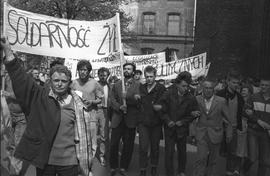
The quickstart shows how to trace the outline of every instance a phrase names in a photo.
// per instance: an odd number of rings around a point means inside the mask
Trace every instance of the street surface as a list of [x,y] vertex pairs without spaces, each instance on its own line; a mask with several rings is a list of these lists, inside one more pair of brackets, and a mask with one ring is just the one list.
[[[139,176],[139,166],[138,159],[139,161],[138,141],[138,137],[136,137],[134,151],[132,161],[128,172],[128,176]],[[187,161],[186,174],[187,176],[191,176],[191,173],[193,169],[193,163],[195,162],[196,156],[196,147],[192,145],[187,144],[187,148],[188,156]],[[160,161],[158,169],[159,172],[159,176],[165,176],[164,159],[164,140],[161,141],[160,150]],[[94,169],[93,174],[94,172],[94,176],[109,176],[109,169],[100,166],[97,160],[95,160]],[[3,148],[3,143],[1,143],[1,176],[8,176],[8,175],[3,167],[7,164],[3,159],[5,156]],[[225,162],[224,158],[220,158],[218,164],[218,170],[220,170],[220,175],[218,176],[225,176]],[[26,174],[26,176],[35,176],[35,168],[31,165]],[[252,169],[252,174],[251,172],[249,176],[255,176],[254,169]],[[148,175],[150,175],[150,168],[146,171],[148,171]],[[175,157],[175,163],[177,162]],[[120,176],[120,174],[116,175],[118,176],[119,175]]]

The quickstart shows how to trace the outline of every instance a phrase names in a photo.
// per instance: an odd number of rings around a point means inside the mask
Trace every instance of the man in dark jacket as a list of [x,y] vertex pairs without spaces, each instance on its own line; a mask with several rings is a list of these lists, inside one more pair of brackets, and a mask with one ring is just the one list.
[[[140,83],[133,78],[134,72],[136,70],[136,66],[131,63],[127,63],[123,65],[124,75],[124,83],[126,92],[123,95],[122,86],[122,81],[118,81],[113,85],[111,93],[111,104],[113,109],[111,123],[112,132],[111,133],[110,152],[110,156],[111,176],[115,175],[117,170],[119,166],[118,162],[119,146],[120,141],[122,138],[123,145],[120,162],[120,175],[126,175],[126,172],[130,163],[133,151],[137,123],[138,123],[139,112],[139,108],[138,103],[133,95],[139,94],[139,89]],[[123,97],[126,101],[126,105],[124,104]]]
[[150,149],[151,174],[153,176],[157,176],[157,169],[159,157],[159,144],[162,133],[162,125],[160,113],[157,111],[158,109],[155,110],[155,104],[157,104],[160,97],[162,96],[166,89],[164,85],[162,85],[155,81],[156,75],[156,69],[151,66],[147,66],[144,70],[144,75],[146,80],[146,84],[141,84],[140,89],[140,94],[135,97],[141,104],[141,111],[138,128],[139,132],[139,138],[140,154],[139,152],[140,174],[142,176],[146,176],[146,171],[148,160],[148,150],[150,145]]
[[167,176],[173,176],[174,174],[173,160],[174,156],[175,144],[177,145],[178,159],[178,176],[185,176],[186,156],[186,142],[188,134],[189,128],[189,124],[195,119],[191,115],[192,111],[198,110],[198,105],[195,97],[188,92],[189,85],[191,82],[191,75],[186,72],[181,72],[176,78],[174,83],[163,95],[160,100],[161,106],[164,113],[162,116],[165,122],[164,126],[165,138],[165,162],[166,172]]
[[237,130],[243,131],[242,130],[242,115],[244,103],[244,101],[240,93],[236,92],[239,87],[240,80],[240,76],[238,72],[232,71],[228,73],[227,78],[227,87],[219,92],[218,91],[216,95],[222,97],[226,99],[226,104],[229,111],[229,120],[233,128],[232,139],[229,143],[226,143],[225,138],[224,139],[222,149],[222,154],[226,156],[227,157],[226,174],[228,176],[234,175],[239,175],[239,170],[241,163],[241,158],[240,158],[236,155],[237,147]]
[[50,89],[38,85],[22,68],[13,54],[7,38],[1,38],[1,49],[3,49],[5,54],[5,60],[4,62],[12,82],[15,95],[26,117],[27,126],[15,152],[15,157],[36,166],[37,170],[37,176],[54,176],[58,175],[73,176],[79,176],[79,170],[82,175],[89,175],[91,170],[91,163],[93,158],[91,149],[89,135],[90,131],[88,118],[84,118],[85,110],[85,106],[77,94],[69,89],[71,81],[71,73],[66,66],[54,66],[50,72]]
[[[248,101],[249,108],[246,109],[246,113],[248,114],[248,139],[249,159],[253,165],[258,159],[259,163],[256,176],[264,176],[268,175],[266,170],[270,170],[270,78],[262,78],[260,85],[260,92],[253,95],[251,97]],[[248,167],[244,168],[246,172],[251,166],[250,164]]]

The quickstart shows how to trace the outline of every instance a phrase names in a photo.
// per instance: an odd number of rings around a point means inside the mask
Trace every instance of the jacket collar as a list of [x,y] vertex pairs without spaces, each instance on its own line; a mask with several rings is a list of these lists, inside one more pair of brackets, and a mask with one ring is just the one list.
[[[71,90],[70,89],[69,94],[71,94],[74,99],[74,102],[85,109],[87,109],[85,105],[82,101],[82,100],[79,95],[77,95],[75,91]],[[52,88],[50,88],[48,96],[54,98],[57,102],[58,100],[58,96],[53,92]]]

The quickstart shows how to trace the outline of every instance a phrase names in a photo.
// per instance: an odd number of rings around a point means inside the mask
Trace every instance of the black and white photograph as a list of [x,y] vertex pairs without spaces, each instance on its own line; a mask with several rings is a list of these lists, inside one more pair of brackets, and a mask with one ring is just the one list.
[[1,176],[270,176],[270,0],[1,0],[0,13],[0,63],[1,69],[0,170]]

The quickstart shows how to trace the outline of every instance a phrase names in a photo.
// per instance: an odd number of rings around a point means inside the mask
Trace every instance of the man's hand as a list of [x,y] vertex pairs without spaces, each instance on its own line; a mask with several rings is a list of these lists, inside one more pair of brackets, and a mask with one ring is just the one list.
[[13,95],[11,93],[4,90],[2,91],[2,95],[4,95],[6,97],[11,97]]
[[200,116],[201,112],[199,111],[193,111],[192,110],[191,115],[196,118]]
[[137,101],[141,99],[141,96],[139,94],[135,94],[134,97],[136,101],[137,99]]
[[179,127],[183,125],[182,121],[178,121],[174,124],[177,124],[175,125]]
[[120,108],[121,111],[125,113],[127,112],[127,106],[125,105],[121,105]]
[[250,116],[253,115],[253,110],[249,109],[247,109],[246,108],[245,113]]
[[6,62],[7,62],[11,61],[15,58],[11,49],[11,47],[7,38],[8,37],[1,37],[0,44],[0,48],[3,49],[4,52],[6,57]]
[[175,124],[173,121],[169,121],[171,122],[167,122],[169,123],[167,124],[169,128],[170,128],[176,125]]
[[154,103],[153,108],[155,111],[160,111],[162,109],[162,105],[155,104]]
[[88,108],[92,105],[92,101],[90,100],[83,100],[83,102],[86,106]]
[[263,128],[267,130],[270,130],[270,125],[267,123],[259,119],[258,121],[257,119],[257,123]]

